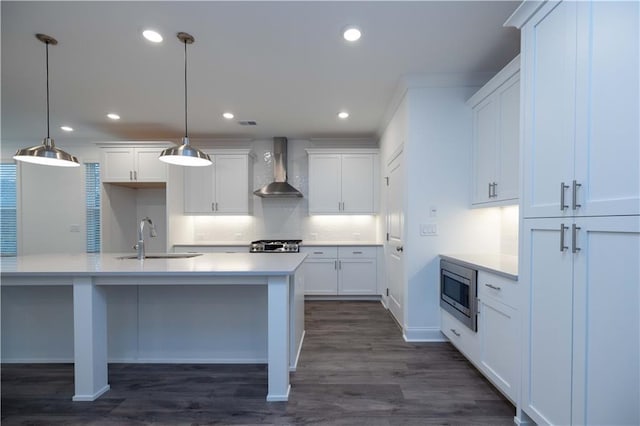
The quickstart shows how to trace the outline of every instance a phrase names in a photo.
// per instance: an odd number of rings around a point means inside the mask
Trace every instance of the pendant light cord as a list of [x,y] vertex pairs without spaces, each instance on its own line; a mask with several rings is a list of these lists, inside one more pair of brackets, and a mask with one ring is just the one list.
[[49,111],[50,107],[49,102],[49,49],[49,43],[48,41],[44,44],[46,44],[46,86],[47,94],[46,98],[47,112],[47,139],[50,139],[50,121],[49,116],[50,112]]
[[184,62],[185,60],[184,67],[184,73],[185,95],[185,138],[188,138],[188,134],[187,113],[187,42],[185,39],[184,44],[184,50],[185,48],[184,57]]

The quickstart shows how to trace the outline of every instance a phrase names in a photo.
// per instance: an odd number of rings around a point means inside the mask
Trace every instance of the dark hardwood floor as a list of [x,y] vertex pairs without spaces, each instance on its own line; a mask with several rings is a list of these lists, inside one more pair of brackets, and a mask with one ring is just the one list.
[[291,377],[292,390],[289,403],[266,403],[266,365],[209,365],[109,364],[110,391],[95,402],[72,402],[73,386],[73,367],[69,364],[3,364],[1,374],[1,421],[2,425],[189,425],[199,424],[348,425],[512,425],[515,409],[448,343],[406,343],[390,314],[377,302],[351,302],[315,301],[306,303],[306,336],[297,371]]

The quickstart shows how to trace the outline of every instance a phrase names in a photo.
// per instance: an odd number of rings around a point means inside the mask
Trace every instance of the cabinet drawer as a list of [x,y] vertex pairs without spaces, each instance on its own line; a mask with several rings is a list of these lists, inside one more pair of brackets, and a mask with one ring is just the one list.
[[442,332],[456,348],[466,356],[470,360],[476,360],[479,352],[479,339],[477,333],[474,332],[452,316],[447,312],[441,309],[441,328]]
[[300,247],[300,252],[307,253],[309,258],[334,258],[334,259],[338,257],[338,251],[337,247],[333,246],[318,246],[314,247]]
[[482,271],[478,271],[478,297],[481,299],[488,296],[505,304],[514,308],[518,309],[518,282],[504,277]]
[[377,254],[377,248],[369,246],[342,246],[338,248],[338,256],[341,258],[376,258]]

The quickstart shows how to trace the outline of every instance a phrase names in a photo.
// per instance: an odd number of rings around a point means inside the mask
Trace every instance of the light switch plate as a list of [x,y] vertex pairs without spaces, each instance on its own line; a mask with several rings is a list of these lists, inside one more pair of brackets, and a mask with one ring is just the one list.
[[420,235],[423,236],[436,236],[438,232],[437,229],[437,224],[433,223],[430,223],[426,224],[421,224],[420,227]]

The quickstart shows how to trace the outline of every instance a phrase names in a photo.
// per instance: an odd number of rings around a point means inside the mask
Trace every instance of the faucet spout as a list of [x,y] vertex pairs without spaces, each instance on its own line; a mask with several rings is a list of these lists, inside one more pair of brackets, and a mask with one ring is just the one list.
[[144,229],[145,222],[149,224],[150,237],[156,237],[157,235],[155,226],[149,217],[144,217],[140,222],[138,233],[138,239],[137,243],[134,247],[137,251],[137,259],[142,260],[145,258]]

